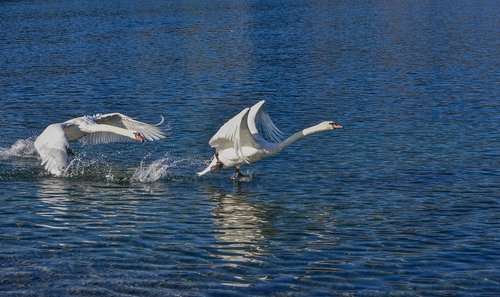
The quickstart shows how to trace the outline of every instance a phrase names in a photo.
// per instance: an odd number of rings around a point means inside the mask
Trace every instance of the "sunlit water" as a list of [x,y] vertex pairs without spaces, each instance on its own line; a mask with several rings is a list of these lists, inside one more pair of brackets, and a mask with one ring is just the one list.
[[[146,2],[123,1],[1,1],[0,12],[0,296],[239,296],[243,295],[280,296],[388,296],[497,296],[500,291],[499,230],[499,138],[498,3],[491,1],[402,1],[398,2],[376,1],[165,1]],[[294,144],[278,155],[242,169],[250,177],[244,182],[231,181],[232,169],[198,178],[195,173],[205,167],[213,152],[206,142],[228,118],[261,99],[267,100],[269,114],[286,135],[324,120],[333,120],[345,126],[345,130],[316,134]],[[33,145],[34,139],[48,124],[87,114],[121,112],[154,124],[164,115],[167,138],[159,142],[116,144],[89,147],[73,144],[76,154],[63,178],[54,178],[43,171]]]

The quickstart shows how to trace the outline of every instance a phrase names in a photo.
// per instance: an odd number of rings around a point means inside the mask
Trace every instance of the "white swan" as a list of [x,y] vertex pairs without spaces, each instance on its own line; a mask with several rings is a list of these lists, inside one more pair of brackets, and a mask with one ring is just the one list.
[[164,133],[157,127],[163,123],[164,117],[157,125],[152,125],[135,120],[125,115],[118,113],[111,113],[107,114],[99,114],[92,116],[85,116],[76,118],[60,123],[51,124],[38,136],[34,143],[34,147],[42,159],[41,163],[50,174],[57,176],[61,176],[64,172],[68,163],[68,154],[74,154],[69,148],[69,142],[77,140],[85,144],[93,145],[97,144],[135,140],[142,142],[146,139],[150,141],[157,140],[165,137]]
[[216,150],[215,155],[206,169],[197,173],[200,177],[209,172],[214,172],[221,168],[225,168],[236,167],[236,178],[243,176],[238,169],[243,164],[250,164],[266,157],[271,156],[281,151],[294,142],[303,137],[317,132],[344,128],[332,121],[326,121],[298,132],[286,139],[282,141],[282,132],[275,126],[264,107],[265,101],[262,100],[250,108],[246,108],[230,120],[226,122],[210,140],[208,144]]

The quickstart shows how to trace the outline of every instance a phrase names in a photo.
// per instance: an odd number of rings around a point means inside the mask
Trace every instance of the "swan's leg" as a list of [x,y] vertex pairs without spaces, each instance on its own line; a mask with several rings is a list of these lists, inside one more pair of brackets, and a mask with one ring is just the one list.
[[242,174],[240,170],[240,167],[238,166],[234,167],[236,168],[236,171],[232,178],[232,179],[237,180],[241,179],[242,178],[246,176]]
[[211,173],[212,172],[216,171],[223,167],[223,163],[221,162],[220,161],[218,157],[218,153],[215,153],[213,158],[212,161],[213,162],[215,158],[216,162],[215,165],[213,165],[210,169]]

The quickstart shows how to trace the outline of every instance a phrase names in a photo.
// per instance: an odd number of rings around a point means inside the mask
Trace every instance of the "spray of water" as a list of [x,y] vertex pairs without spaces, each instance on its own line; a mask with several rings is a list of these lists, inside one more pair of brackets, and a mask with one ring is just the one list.
[[[206,164],[202,161],[192,157],[172,156],[168,154],[161,157],[154,157],[150,154],[145,156],[138,167],[132,167],[121,164],[110,163],[106,156],[101,156],[83,151],[79,151],[77,155],[71,157],[67,166],[61,178],[84,179],[96,179],[114,183],[127,183],[132,182],[151,183],[164,179],[172,180],[176,181],[190,179],[195,179],[195,172]],[[0,147],[0,160],[6,160],[0,163],[0,179],[25,176],[29,178],[46,177],[51,175],[44,170],[40,163],[40,159],[34,147],[34,138],[16,140],[14,144],[9,147]]]
[[37,157],[36,151],[34,147],[34,138],[29,138],[27,139],[20,139],[15,142],[11,147],[5,148],[0,147],[0,159],[9,159],[17,157],[20,158],[30,158]]
[[90,178],[100,178],[103,176],[107,176],[111,169],[111,166],[104,160],[103,156],[93,156],[89,158],[84,154],[80,154],[72,158],[65,170],[63,175],[64,177],[73,178],[83,177]]
[[202,162],[192,158],[186,158],[170,156],[168,155],[149,163],[147,160],[148,156],[143,159],[139,167],[135,171],[130,181],[149,183],[168,178],[169,179],[175,180],[193,176],[195,171],[194,167],[197,166],[199,167]]

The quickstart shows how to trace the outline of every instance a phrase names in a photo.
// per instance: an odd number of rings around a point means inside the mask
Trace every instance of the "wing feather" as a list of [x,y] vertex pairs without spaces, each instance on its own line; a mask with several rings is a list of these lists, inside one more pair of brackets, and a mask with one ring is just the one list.
[[109,132],[94,132],[96,133],[91,133],[87,134],[78,140],[83,144],[86,145],[95,145],[108,143],[125,142],[130,142],[134,141],[131,138]]
[[251,134],[247,124],[249,108],[245,108],[241,112],[225,123],[209,141],[209,145],[219,151],[225,149],[233,148],[235,150],[237,157],[243,159],[245,162],[250,163],[243,151],[243,146],[255,146],[257,145]]
[[[98,124],[110,125],[134,131],[138,132],[146,139],[150,141],[158,140],[164,138],[165,138],[165,134],[158,126],[162,124],[164,120],[164,117],[159,123],[155,125],[145,123],[134,119],[128,116],[118,113],[112,113],[108,114],[98,114],[93,117],[94,121]],[[109,136],[103,135],[100,137],[106,138]]]
[[248,118],[248,125],[250,130],[252,134],[259,134],[263,136],[267,140],[276,143],[283,141],[283,132],[278,128],[276,126],[265,109],[265,100],[262,100],[251,107]]

